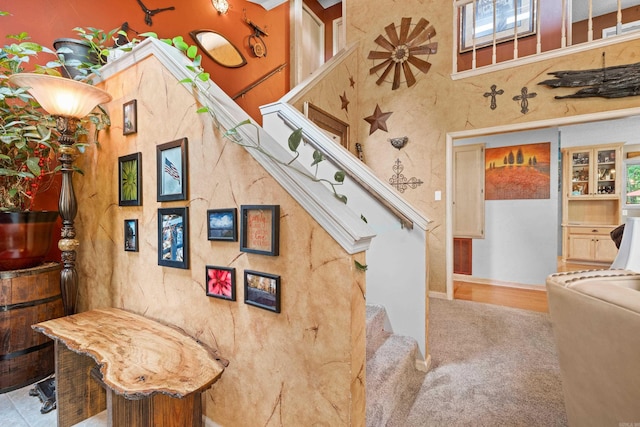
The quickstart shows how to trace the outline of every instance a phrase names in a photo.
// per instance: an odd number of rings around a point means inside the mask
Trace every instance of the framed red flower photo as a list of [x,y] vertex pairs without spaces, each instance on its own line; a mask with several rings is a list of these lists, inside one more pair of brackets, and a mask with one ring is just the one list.
[[206,268],[206,275],[205,279],[206,289],[206,295],[212,297],[235,301],[236,297],[235,268],[212,266],[207,265]]

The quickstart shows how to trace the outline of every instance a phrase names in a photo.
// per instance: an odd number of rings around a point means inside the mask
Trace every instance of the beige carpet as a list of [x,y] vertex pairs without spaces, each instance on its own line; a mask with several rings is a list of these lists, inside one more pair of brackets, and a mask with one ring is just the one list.
[[562,392],[559,368],[550,320],[548,314],[466,301],[430,299],[429,341],[433,365],[426,377],[419,378],[416,384],[417,394],[414,402],[407,402],[405,411],[396,412],[388,426],[409,427],[430,426],[566,426],[567,422]]

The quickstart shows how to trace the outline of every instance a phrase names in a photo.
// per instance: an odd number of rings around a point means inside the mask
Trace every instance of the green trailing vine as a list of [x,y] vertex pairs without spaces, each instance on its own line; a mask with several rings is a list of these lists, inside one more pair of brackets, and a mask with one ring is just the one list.
[[[280,165],[287,167],[308,179],[314,182],[321,182],[328,185],[336,198],[346,204],[348,198],[343,194],[338,193],[337,188],[344,183],[345,175],[344,171],[339,170],[333,175],[333,181],[317,177],[318,168],[320,163],[325,160],[324,156],[317,148],[313,154],[313,160],[310,166],[316,166],[315,173],[311,174],[305,170],[296,167],[292,164],[299,156],[298,148],[302,140],[302,129],[298,128],[292,132],[288,139],[288,148],[293,154],[293,158],[287,162],[278,159],[265,150],[260,143],[260,135],[258,126],[250,120],[244,120],[232,128],[225,131],[224,137],[236,144],[259,152]],[[210,75],[203,69],[201,64],[202,58],[196,46],[187,44],[181,35],[170,39],[160,39],[164,42],[177,48],[192,62],[185,67],[194,75],[183,79],[179,83],[192,85],[195,89],[197,80],[204,83],[209,81]],[[255,127],[257,139],[257,145],[243,143],[242,137],[238,131],[240,127],[249,125]],[[214,112],[207,106],[197,108],[197,113],[207,113],[211,115],[217,127],[221,126]]]

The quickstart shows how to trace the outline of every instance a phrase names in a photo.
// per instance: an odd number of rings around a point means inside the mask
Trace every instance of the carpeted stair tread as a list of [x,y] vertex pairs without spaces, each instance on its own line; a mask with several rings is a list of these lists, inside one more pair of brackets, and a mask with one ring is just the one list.
[[385,331],[386,311],[384,307],[379,305],[366,305],[366,358],[368,360],[389,336],[392,333]]
[[366,426],[381,426],[386,425],[391,416],[396,412],[397,397],[403,394],[407,385],[413,383],[416,376],[421,374],[415,368],[415,361],[418,347],[415,340],[408,337],[391,334],[379,347],[367,362],[366,384],[367,414]]

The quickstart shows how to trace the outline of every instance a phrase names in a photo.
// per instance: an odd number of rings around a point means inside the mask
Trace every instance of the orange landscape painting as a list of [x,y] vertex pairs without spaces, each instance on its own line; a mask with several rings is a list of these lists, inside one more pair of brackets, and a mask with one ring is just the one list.
[[550,199],[550,142],[485,149],[485,200],[526,199]]

